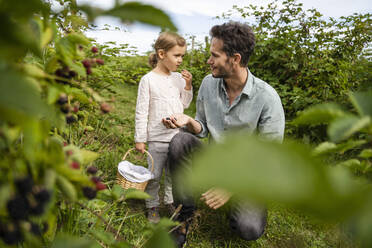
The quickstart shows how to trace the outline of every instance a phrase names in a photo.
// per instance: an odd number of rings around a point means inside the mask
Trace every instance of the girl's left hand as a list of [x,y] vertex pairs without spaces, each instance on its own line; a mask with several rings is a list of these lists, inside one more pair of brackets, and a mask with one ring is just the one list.
[[189,71],[185,70],[182,70],[181,73],[182,77],[185,79],[186,83],[185,90],[191,90],[192,76],[192,75]]

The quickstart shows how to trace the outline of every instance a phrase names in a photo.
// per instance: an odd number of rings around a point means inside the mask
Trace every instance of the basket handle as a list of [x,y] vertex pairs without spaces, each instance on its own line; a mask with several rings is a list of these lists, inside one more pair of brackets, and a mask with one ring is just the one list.
[[[147,154],[150,158],[152,163],[151,167],[151,171],[153,174],[154,168],[154,162],[153,158],[150,153],[146,150],[144,150],[145,154],[146,152]],[[135,148],[132,148],[128,150],[124,155],[122,159],[123,160],[125,160],[127,156],[128,156],[131,151],[135,150]]]

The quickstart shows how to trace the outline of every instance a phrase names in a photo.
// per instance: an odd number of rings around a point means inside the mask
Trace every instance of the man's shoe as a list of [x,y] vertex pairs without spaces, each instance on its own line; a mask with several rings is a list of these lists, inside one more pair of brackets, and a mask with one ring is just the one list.
[[189,228],[189,223],[186,221],[182,222],[181,222],[179,226],[175,228],[176,229],[171,232],[171,235],[175,243],[177,248],[182,248],[186,246],[188,230]]
[[148,208],[147,211],[147,218],[150,223],[158,223],[160,221],[160,217],[158,207],[154,207],[152,208]]

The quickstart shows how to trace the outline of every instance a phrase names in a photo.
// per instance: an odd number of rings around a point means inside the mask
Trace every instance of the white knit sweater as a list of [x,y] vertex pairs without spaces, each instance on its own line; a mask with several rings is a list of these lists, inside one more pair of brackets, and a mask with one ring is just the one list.
[[162,123],[162,118],[166,118],[173,114],[182,113],[184,109],[188,107],[193,98],[192,90],[185,90],[184,88],[186,84],[180,73],[172,72],[170,76],[161,75],[151,71],[142,77],[140,83],[139,82],[135,119],[135,142],[145,142],[152,141],[169,142],[179,130],[177,129],[167,129]]

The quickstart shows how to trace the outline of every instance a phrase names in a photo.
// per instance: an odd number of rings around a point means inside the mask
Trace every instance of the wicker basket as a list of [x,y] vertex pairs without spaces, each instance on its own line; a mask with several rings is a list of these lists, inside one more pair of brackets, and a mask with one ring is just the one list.
[[[117,183],[125,189],[133,188],[136,189],[143,191],[144,191],[147,185],[148,181],[142,182],[140,183],[136,182],[132,182],[123,177],[118,171],[117,174]],[[151,167],[151,171],[153,174],[154,168],[154,161],[151,155],[148,151],[145,150],[145,152],[150,158],[152,163]],[[128,155],[131,151],[135,150],[135,148],[130,148],[125,154],[122,159],[124,161]]]

